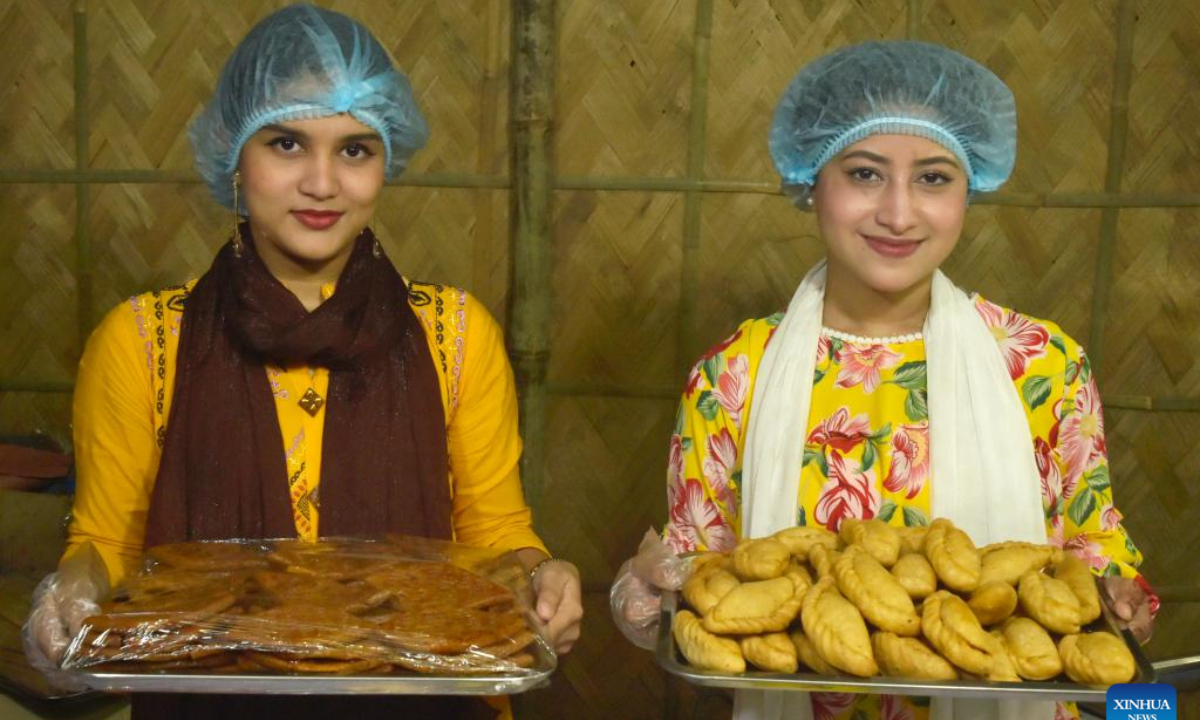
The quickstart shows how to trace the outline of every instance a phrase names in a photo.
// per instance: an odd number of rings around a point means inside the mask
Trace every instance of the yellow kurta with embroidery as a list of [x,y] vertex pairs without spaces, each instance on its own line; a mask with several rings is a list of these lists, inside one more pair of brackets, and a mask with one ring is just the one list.
[[[895,525],[926,525],[931,518],[929,430],[924,341],[918,337],[879,342],[851,339],[826,332],[819,338],[810,411],[804,447],[796,523],[837,529],[845,518],[879,518]],[[975,306],[995,338],[1026,412],[1038,466],[1049,541],[1085,559],[1096,574],[1135,576],[1142,557],[1124,530],[1112,498],[1099,394],[1083,349],[1053,323],[1037,320],[977,298]],[[782,316],[745,322],[732,337],[712,349],[691,371],[670,445],[667,539],[676,551],[732,548],[740,536],[740,484],[745,434],[752,409],[755,375],[769,340]],[[927,718],[927,699],[817,692],[812,697],[818,718]]]
[[[189,285],[134,297],[111,311],[92,334],[80,364],[73,410],[78,487],[69,530],[67,554],[89,540],[105,561],[114,584],[139,566],[148,510],[170,413],[180,329]],[[503,549],[545,548],[532,530],[530,512],[523,499],[518,470],[521,444],[517,429],[517,405],[513,380],[500,329],[483,306],[463,289],[410,282],[409,303],[422,324],[439,378],[447,433],[454,534],[458,542]],[[297,536],[314,540],[319,534],[319,489],[324,409],[311,416],[297,402],[310,387],[324,398],[330,377],[326,368],[268,367],[267,373],[276,401]]]

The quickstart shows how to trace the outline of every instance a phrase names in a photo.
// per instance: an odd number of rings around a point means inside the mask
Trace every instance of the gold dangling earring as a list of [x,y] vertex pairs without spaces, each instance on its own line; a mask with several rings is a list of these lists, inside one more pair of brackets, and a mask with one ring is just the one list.
[[373,238],[373,245],[372,250],[373,256],[377,259],[383,258],[383,250],[378,236],[375,232],[374,222],[374,218],[372,218],[369,228]]
[[242,258],[242,240],[240,234],[240,215],[238,211],[238,206],[240,178],[240,169],[233,174],[232,181],[233,203],[233,230],[231,238],[231,242],[234,256],[237,258]]

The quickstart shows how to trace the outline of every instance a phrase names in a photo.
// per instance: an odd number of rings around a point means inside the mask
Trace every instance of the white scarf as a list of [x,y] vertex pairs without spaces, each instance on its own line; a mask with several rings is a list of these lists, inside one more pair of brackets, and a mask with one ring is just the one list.
[[[932,515],[950,518],[980,546],[1009,539],[1044,543],[1047,539],[1038,474],[1027,417],[995,340],[968,296],[938,270],[933,277],[930,309],[924,325],[930,426]],[[743,462],[742,505],[742,536],[758,538],[795,525],[804,443],[807,433],[818,341],[822,323],[825,283],[825,261],[821,261],[805,276],[765,352],[756,375]],[[933,699],[931,718],[943,720],[957,716],[995,720],[1007,718],[1054,718],[1054,702]],[[812,714],[808,694],[738,691],[735,701],[734,720],[811,720]]]

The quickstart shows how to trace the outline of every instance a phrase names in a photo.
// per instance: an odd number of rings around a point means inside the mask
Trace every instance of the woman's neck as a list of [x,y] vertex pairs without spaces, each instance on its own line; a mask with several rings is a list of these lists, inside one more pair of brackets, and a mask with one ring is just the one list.
[[255,246],[260,258],[271,274],[301,302],[305,309],[311,312],[321,305],[325,299],[321,291],[324,286],[337,282],[348,261],[350,252],[344,253],[319,264],[306,263],[283,252],[275,244],[268,241],[256,241]]
[[865,337],[893,337],[922,331],[930,304],[932,276],[901,292],[885,293],[877,291],[861,283],[852,275],[831,264],[827,270],[825,295],[822,322],[824,326],[838,331]]

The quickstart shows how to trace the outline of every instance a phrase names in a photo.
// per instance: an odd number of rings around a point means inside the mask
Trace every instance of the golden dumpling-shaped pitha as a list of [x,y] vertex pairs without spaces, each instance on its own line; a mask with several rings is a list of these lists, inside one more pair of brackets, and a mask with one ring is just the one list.
[[946,590],[939,590],[925,599],[922,605],[922,630],[924,635],[941,655],[962,670],[983,677],[989,676],[993,668],[996,641],[981,625],[965,601]]
[[963,593],[969,593],[979,586],[981,574],[981,561],[979,553],[970,537],[946,518],[938,518],[932,522],[924,541],[923,552],[933,567],[940,581],[952,590]]
[[683,595],[688,604],[703,616],[709,614],[716,605],[726,594],[740,583],[737,577],[724,568],[718,566],[710,569],[706,569],[692,575],[684,584],[682,590]]
[[810,549],[815,545],[821,545],[831,550],[837,550],[839,541],[837,535],[827,529],[817,526],[801,526],[784,529],[775,533],[772,537],[786,546],[791,554],[801,561],[807,561]]
[[791,554],[785,544],[770,538],[745,540],[734,549],[732,556],[735,573],[744,581],[768,580],[781,576],[791,560]]
[[853,603],[841,596],[837,589],[835,579],[831,576],[820,579],[809,591],[805,597],[801,614],[801,620],[805,635],[812,643],[822,658],[830,665],[853,675],[868,677],[878,674],[878,667],[874,659],[868,630],[862,616]]
[[1101,614],[1101,602],[1099,592],[1096,585],[1096,578],[1084,562],[1070,553],[1065,553],[1060,562],[1054,568],[1052,577],[1065,583],[1076,597],[1080,605],[1079,624],[1085,625],[1097,619]]
[[1036,571],[1031,571],[1024,574],[1019,581],[1018,594],[1021,607],[1025,613],[1052,632],[1063,635],[1074,634],[1080,632],[1080,608],[1079,601],[1066,583]]
[[819,674],[826,675],[836,675],[840,672],[824,660],[811,641],[800,631],[789,632],[789,637],[796,649],[799,660],[801,664]]
[[839,529],[839,536],[846,545],[859,545],[885,567],[891,567],[899,557],[901,541],[897,529],[878,519],[863,520],[848,518],[843,521]]
[[1001,580],[1015,586],[1022,575],[1031,570],[1040,570],[1051,562],[1057,549],[1050,545],[1013,541],[988,545],[981,549],[982,560],[980,584]]
[[805,588],[798,587],[792,579],[787,577],[778,577],[773,579],[739,584],[728,592],[703,619],[704,628],[710,632],[720,634],[753,634],[782,631],[795,618],[805,595]]
[[1082,684],[1106,686],[1118,683],[1126,683],[1133,679],[1136,672],[1136,663],[1130,650],[1122,640],[1108,632],[1100,632],[1067,635],[1059,641],[1058,649],[1067,675],[1074,681]]
[[1001,628],[1017,672],[1023,678],[1036,681],[1048,680],[1062,673],[1063,667],[1058,649],[1049,633],[1034,620],[1023,617],[1016,617],[1008,620]]
[[861,546],[852,544],[834,561],[833,572],[839,591],[859,609],[865,619],[882,630],[902,636],[915,637],[920,634],[921,623],[908,592],[891,573]]
[[922,599],[937,590],[937,576],[928,560],[921,553],[902,553],[890,570],[892,574],[913,600]]
[[998,629],[990,632],[995,642],[995,648],[992,669],[986,679],[995,682],[1021,682],[1021,678],[1017,672],[1013,657],[1004,635]]
[[769,672],[794,673],[798,670],[798,659],[796,647],[786,633],[777,632],[743,637],[739,641],[745,660],[756,667]]
[[871,634],[872,646],[875,658],[883,674],[889,676],[930,680],[958,680],[958,674],[953,666],[918,638],[901,637],[891,633],[881,631]]
[[785,570],[783,576],[791,579],[796,587],[802,592],[806,592],[812,586],[814,581],[808,569],[797,562],[794,559]]
[[994,580],[980,585],[976,590],[971,593],[968,604],[982,625],[988,626],[997,624],[1009,618],[1016,609],[1018,602],[1017,590],[1010,584],[1001,580]]
[[836,550],[831,550],[822,545],[814,545],[809,552],[809,563],[816,572],[818,580],[828,576],[832,576],[834,563],[841,554],[841,552]]
[[700,621],[694,614],[687,610],[681,610],[675,616],[672,630],[678,646],[691,665],[701,669],[732,673],[744,673],[746,668],[740,645],[735,640],[719,637],[704,630]]
[[928,531],[928,526],[907,526],[895,528],[901,540],[900,549],[901,557],[905,554],[918,554],[922,552],[925,537]]

